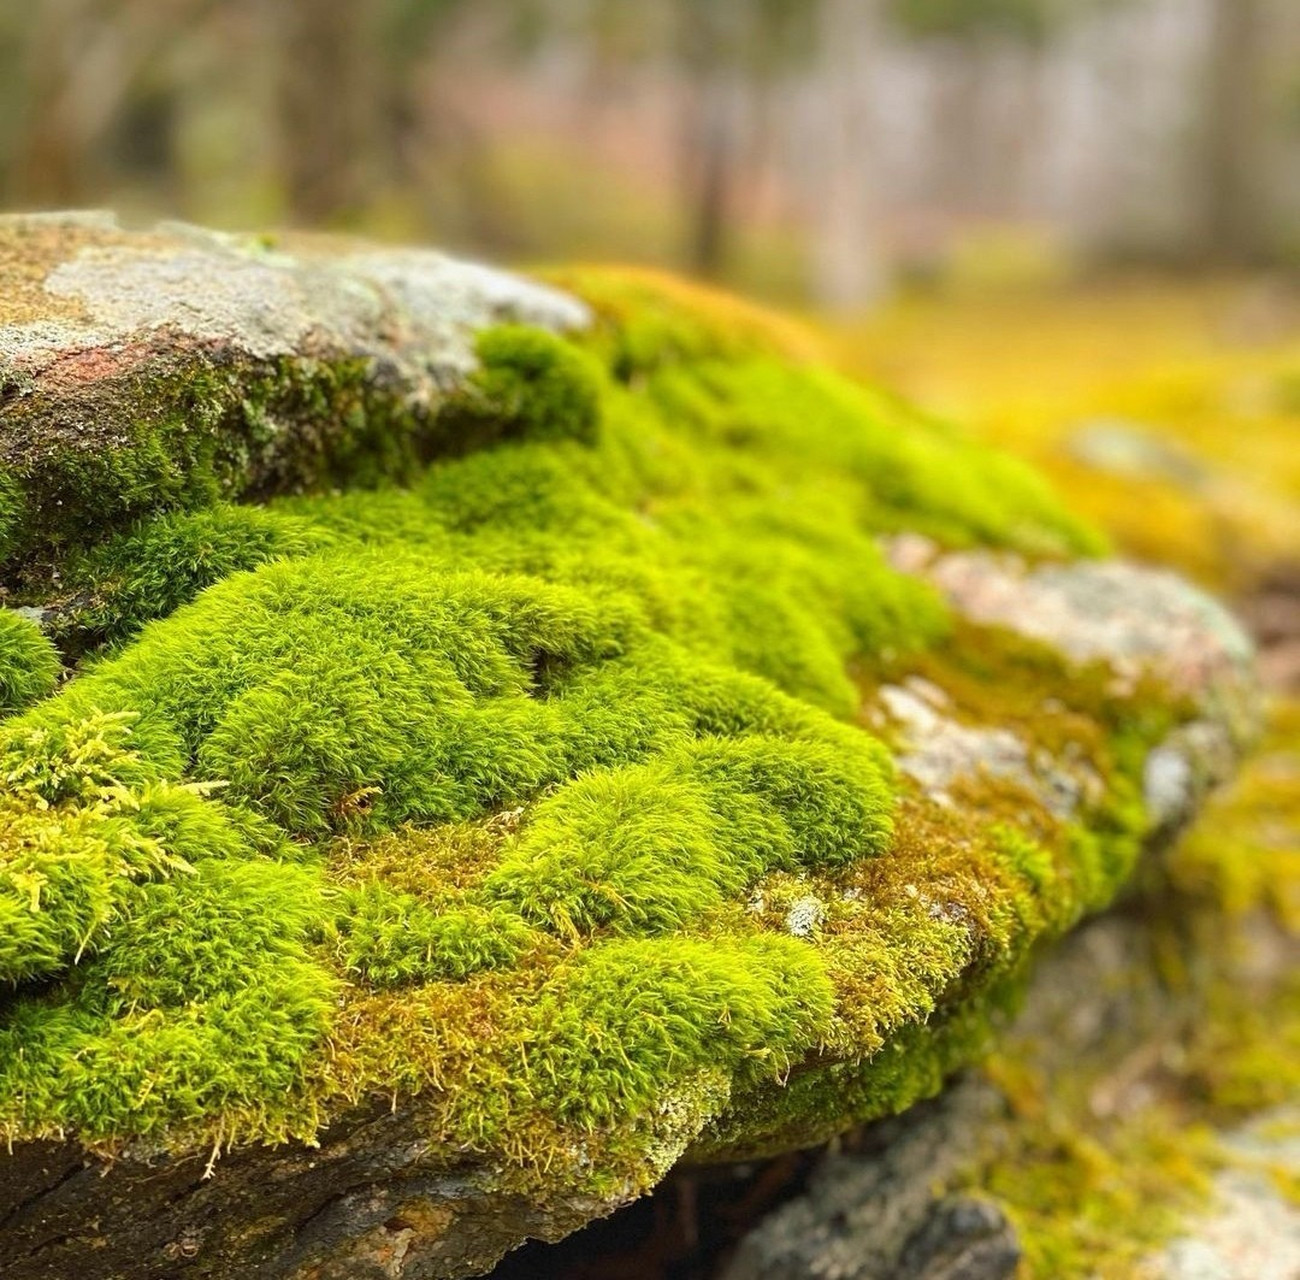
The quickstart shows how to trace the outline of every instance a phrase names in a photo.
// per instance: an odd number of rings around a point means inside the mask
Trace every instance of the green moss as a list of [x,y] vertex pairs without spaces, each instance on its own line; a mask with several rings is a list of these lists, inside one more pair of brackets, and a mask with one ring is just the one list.
[[[201,1124],[226,1139],[241,1136],[229,1117],[244,1115],[249,1137],[285,1129],[283,1102],[302,1089],[305,1063],[323,1038],[336,1005],[336,986],[317,964],[270,955],[253,969],[211,994],[175,1008],[137,1007],[106,1013],[92,994],[94,983],[107,983],[109,974],[91,968],[80,998],[18,1002],[0,1035],[0,1094],[4,1099],[4,1124],[10,1131],[53,1133],[51,1117],[90,1141],[104,1141],[130,1134],[151,1135],[170,1127]],[[311,1132],[311,1116],[299,1113],[295,1132]]]
[[345,973],[355,974],[380,987],[445,979],[458,980],[483,970],[516,964],[532,942],[533,935],[516,914],[471,903],[430,905],[413,894],[397,894],[376,882],[350,895],[342,917],[340,956]]
[[276,558],[300,556],[326,545],[329,539],[304,520],[256,508],[221,503],[194,511],[169,513],[153,517],[74,560],[64,575],[74,602],[55,616],[55,637],[74,636],[81,645],[88,641],[119,640],[154,618],[166,616],[207,587],[232,574]]
[[5,470],[0,470],[0,559],[6,558],[12,553],[19,536],[24,507],[21,484]]
[[[524,437],[536,440],[573,439],[590,445],[598,433],[601,369],[592,358],[554,334],[520,325],[506,325],[483,331],[475,343],[481,365],[443,414],[457,419],[456,436],[471,442],[480,437],[496,440]],[[472,422],[478,431],[463,429]]]
[[19,710],[51,693],[57,684],[61,669],[61,663],[53,644],[34,621],[10,610],[0,610],[0,715]]
[[129,716],[97,714],[54,729],[26,728],[10,736],[0,760],[6,785],[0,829],[0,918],[5,926],[0,944],[0,978],[12,982],[57,973],[97,950],[127,911],[134,886],[169,874],[190,872],[192,859],[247,856],[257,850],[237,812],[205,803],[202,784],[180,784],[152,779],[150,769],[129,746]]
[[1077,1125],[1058,1113],[1024,1123],[1007,1138],[1008,1151],[980,1179],[980,1186],[1008,1211],[1024,1250],[1023,1273],[1034,1280],[1058,1277],[1127,1277],[1139,1272],[1142,1262],[1177,1233],[1184,1214],[1202,1209],[1209,1193],[1209,1172],[1215,1160],[1209,1134],[1169,1108],[1158,1106],[1098,1134],[1095,1119]]
[[1267,730],[1254,759],[1233,786],[1210,800],[1203,818],[1174,851],[1168,868],[1175,885],[1195,898],[1209,903],[1230,920],[1239,920],[1258,910],[1268,910],[1291,935],[1300,935],[1300,747],[1300,699],[1279,699],[1271,708]]
[[[1100,1041],[1065,1063],[1049,1029],[1005,1043],[987,1068],[1007,1100],[1009,1114],[963,1181],[996,1198],[1017,1226],[1027,1277],[1129,1277],[1170,1240],[1213,1212],[1213,1179],[1223,1168],[1237,1166],[1271,1174],[1267,1155],[1245,1155],[1239,1143],[1220,1139],[1247,1119],[1293,1103],[1300,1085],[1300,982],[1280,957],[1260,964],[1261,950],[1289,947],[1297,932],[1295,863],[1300,814],[1295,802],[1297,706],[1285,698],[1274,705],[1269,733],[1234,781],[1209,802],[1194,828],[1157,864],[1149,865],[1127,914],[1134,967],[1115,974],[1124,1014]],[[1135,756],[1131,732],[1118,733],[1118,757]],[[1116,1071],[1116,1032],[1127,1049]],[[1138,959],[1146,946],[1157,962]]]
[[741,1082],[778,1077],[814,1045],[830,1017],[833,993],[814,954],[791,939],[759,937],[721,942],[682,939],[609,942],[583,952],[543,995],[538,1014],[541,1078],[554,1080],[547,1091],[561,1117],[594,1127],[652,1103],[666,1078],[710,1067],[734,1073]]
[[0,566],[4,586],[43,599],[56,590],[63,564],[154,513],[207,507],[224,498],[255,497],[276,492],[314,490],[341,483],[373,483],[384,476],[411,476],[434,429],[427,415],[415,416],[392,395],[373,385],[368,360],[325,362],[286,359],[226,369],[193,357],[178,369],[161,360],[122,394],[139,412],[124,422],[108,391],[92,422],[71,439],[47,438],[49,406],[37,395],[10,407],[7,424],[10,440],[7,474],[8,550]]
[[[718,1148],[805,1139],[916,1099],[983,1043],[1032,946],[1115,892],[1135,848],[1132,771],[1152,728],[1070,669],[1004,646],[991,666],[961,665],[969,639],[929,588],[888,568],[875,539],[899,527],[1046,555],[1088,551],[1096,544],[1030,477],[894,404],[811,365],[782,325],[690,290],[618,273],[586,278],[602,323],[572,341],[511,326],[481,336],[481,369],[435,422],[391,421],[360,371],[271,372],[251,385],[237,436],[217,434],[207,474],[213,493],[236,494],[249,474],[281,476],[271,489],[352,485],[246,508],[169,490],[161,504],[204,508],[139,517],[145,498],[88,527],[70,567],[65,633],[114,643],[83,664],[74,681],[0,729],[8,782],[0,847],[0,975],[15,983],[0,1036],[0,1127],[17,1136],[76,1129],[99,1140],[160,1131],[172,1142],[303,1135],[370,1093],[415,1094],[435,1140],[596,1181],[654,1177],[648,1150],[677,1148],[709,1120]],[[964,692],[965,713],[995,719],[1010,673],[1021,673],[1013,716],[1038,741],[1031,695],[1060,697],[1117,802],[1067,829],[1027,796],[981,784],[973,826],[898,786],[885,747],[855,722],[863,694],[850,672],[922,669]],[[258,416],[274,405],[319,431],[290,445]],[[664,1098],[694,1098],[667,1141],[655,1105]],[[144,449],[133,466],[166,470]]]
[[756,736],[701,740],[682,751],[655,756],[649,763],[588,773],[539,803],[515,849],[491,876],[486,887],[527,917],[571,937],[605,927],[619,931],[660,932],[679,927],[735,898],[767,870],[798,865],[834,865],[879,852],[890,837],[892,800],[881,758],[868,741],[824,745]]

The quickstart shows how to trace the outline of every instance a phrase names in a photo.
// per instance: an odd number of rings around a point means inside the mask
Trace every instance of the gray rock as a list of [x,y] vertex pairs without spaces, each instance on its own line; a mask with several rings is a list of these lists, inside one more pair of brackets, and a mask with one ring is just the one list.
[[896,760],[901,771],[918,782],[930,797],[946,805],[952,804],[950,789],[956,781],[987,776],[1012,782],[1036,797],[1054,815],[1065,820],[1074,815],[1082,799],[1098,797],[1104,786],[1091,770],[1031,750],[1030,746],[1013,732],[1002,727],[965,725],[944,715],[910,688],[885,685],[878,693],[884,710],[901,731],[902,746]]
[[0,221],[0,466],[5,478],[0,513],[0,584],[57,581],[59,560],[93,532],[99,537],[149,512],[220,494],[233,498],[329,487],[336,459],[368,460],[389,475],[449,444],[436,410],[475,367],[475,333],[490,325],[516,321],[560,332],[590,323],[587,306],[559,290],[429,250],[380,248],[300,235],[269,242],[170,223],[142,233],[120,230],[106,214],[10,217]]
[[934,1205],[921,1225],[906,1244],[895,1272],[896,1280],[1006,1280],[1016,1273],[1022,1254],[1014,1229],[1000,1208],[993,1203],[967,1196],[950,1196]]
[[37,380],[71,356],[146,341],[159,334],[177,344],[188,338],[257,359],[337,355],[366,356],[389,364],[408,384],[409,395],[426,398],[473,367],[472,340],[475,331],[507,319],[561,331],[590,323],[587,306],[571,296],[506,272],[424,249],[373,249],[339,254],[337,242],[304,236],[286,237],[283,250],[261,240],[167,222],[149,232],[122,232],[109,215],[18,216],[3,220],[0,235],[21,246],[24,238],[53,237],[37,287],[53,302],[52,315],[27,320],[12,303],[0,307],[0,362]]
[[998,1108],[998,1096],[986,1086],[969,1080],[941,1098],[867,1131],[866,1152],[827,1156],[814,1172],[806,1192],[776,1211],[745,1238],[721,1280],[896,1280],[920,1276],[932,1280],[1000,1280],[1014,1272],[1020,1249],[997,1207],[965,1198],[935,1197],[934,1186],[949,1178],[976,1153],[984,1125]]
[[1283,1170],[1292,1177],[1300,1176],[1300,1113],[1293,1107],[1266,1114],[1240,1130],[1222,1136],[1221,1141],[1228,1154],[1241,1167],[1229,1167],[1214,1179],[1212,1206],[1158,1256],[1147,1261],[1142,1270],[1143,1280],[1296,1280],[1300,1275],[1300,1207],[1282,1194],[1267,1170]]
[[[1235,618],[1218,602],[1173,573],[1116,561],[1031,566],[1018,556],[982,551],[943,554],[928,540],[909,533],[890,540],[886,549],[894,566],[934,582],[955,610],[977,623],[1003,627],[1048,645],[1080,664],[1105,662],[1116,692],[1125,692],[1144,674],[1153,674],[1200,709],[1200,718],[1182,726],[1152,752],[1145,766],[1145,797],[1154,830],[1173,830],[1187,822],[1209,790],[1229,776],[1242,747],[1256,736],[1259,726],[1259,685],[1253,642]],[[1025,746],[1002,729],[958,725],[944,719],[934,702],[905,689],[885,689],[881,701],[910,737],[901,765],[928,789],[941,792],[956,778],[985,772],[1030,786],[1055,815],[1068,817],[1098,784],[1067,761],[1030,759]]]
[[75,1275],[106,1280],[172,1280],[176,1277],[276,1276],[288,1280],[437,1280],[483,1273],[524,1238],[558,1239],[616,1206],[581,1196],[532,1197],[497,1186],[492,1171],[468,1161],[458,1170],[431,1152],[416,1110],[380,1107],[356,1114],[322,1134],[317,1147],[244,1148],[223,1156],[214,1177],[201,1155],[173,1159],[159,1152],[106,1165],[73,1142],[27,1143],[0,1162],[0,1260],[6,1280],[66,1280]]
[[1158,436],[1142,424],[1115,418],[1100,418],[1081,424],[1067,438],[1067,448],[1074,458],[1093,469],[1128,479],[1166,481],[1188,490],[1199,491],[1210,479],[1204,465],[1190,453],[1171,442]]
[[1239,694],[1242,684],[1253,687],[1254,646],[1245,631],[1222,605],[1174,573],[1115,560],[1029,566],[1017,557],[981,551],[935,557],[923,571],[962,613],[976,622],[1005,626],[1055,647],[1078,663],[1105,661],[1115,669],[1119,679],[1134,679],[1145,670],[1154,671],[1180,691],[1198,698]]

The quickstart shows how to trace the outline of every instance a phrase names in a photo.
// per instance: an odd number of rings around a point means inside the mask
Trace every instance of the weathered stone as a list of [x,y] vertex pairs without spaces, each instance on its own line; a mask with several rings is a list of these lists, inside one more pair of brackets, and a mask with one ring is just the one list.
[[952,1177],[977,1151],[988,1116],[999,1107],[996,1093],[972,1081],[950,1089],[940,1100],[920,1106],[905,1117],[876,1125],[862,1137],[863,1151],[827,1157],[816,1167],[806,1192],[773,1214],[746,1237],[722,1280],[801,1280],[812,1275],[830,1280],[901,1280],[918,1276],[931,1280],[1002,1280],[1014,1273],[1020,1252],[1004,1218],[994,1206],[966,1198],[936,1196],[934,1188]]
[[918,783],[928,796],[945,805],[953,804],[950,789],[954,782],[988,777],[1012,782],[1036,797],[1056,817],[1067,820],[1075,814],[1082,799],[1100,800],[1105,784],[1084,764],[1055,759],[1048,753],[1035,750],[1014,732],[1001,727],[964,725],[936,711],[933,700],[920,698],[911,688],[886,685],[878,695],[888,717],[899,725],[904,743],[898,758],[899,768]]
[[110,1163],[93,1158],[77,1142],[25,1144],[0,1162],[0,1253],[5,1275],[26,1280],[64,1280],[74,1275],[116,1280],[170,1280],[180,1274],[198,1277],[278,1276],[290,1280],[408,1280],[481,1274],[524,1238],[558,1239],[615,1206],[582,1196],[547,1198],[515,1194],[496,1185],[491,1172],[468,1160],[458,1169],[429,1148],[416,1109],[362,1111],[322,1133],[318,1145],[247,1149],[227,1155],[215,1166],[200,1153],[178,1158],[161,1153],[128,1152]]
[[1087,561],[1031,567],[1018,557],[987,552],[944,554],[913,537],[903,544],[891,544],[891,553],[901,569],[920,572],[939,587],[965,616],[982,623],[1004,626],[1052,645],[1078,662],[1104,661],[1114,668],[1117,680],[1133,679],[1144,669],[1155,670],[1179,691],[1199,698],[1225,696],[1229,713],[1242,689],[1253,681],[1254,646],[1248,634],[1222,605],[1172,572],[1115,561]]
[[[1222,605],[1175,574],[1117,561],[1031,567],[1018,557],[981,552],[945,554],[925,539],[910,535],[889,542],[890,557],[901,570],[921,575],[939,587],[958,611],[975,622],[1003,627],[1047,644],[1079,663],[1105,662],[1116,688],[1125,688],[1143,672],[1153,672],[1206,712],[1195,724],[1183,726],[1147,760],[1147,802],[1159,825],[1186,822],[1208,790],[1228,777],[1241,746],[1256,735],[1259,725],[1259,686],[1252,638]],[[1027,748],[996,727],[974,730],[948,723],[923,701],[899,691],[885,691],[887,709],[904,720],[917,745],[900,761],[905,769],[915,769],[924,786],[942,787],[946,779],[983,769],[1023,781],[1031,771]],[[1070,813],[1073,800],[1090,785],[1086,778],[1071,778],[1058,761],[1039,781],[1046,801],[1056,812]]]

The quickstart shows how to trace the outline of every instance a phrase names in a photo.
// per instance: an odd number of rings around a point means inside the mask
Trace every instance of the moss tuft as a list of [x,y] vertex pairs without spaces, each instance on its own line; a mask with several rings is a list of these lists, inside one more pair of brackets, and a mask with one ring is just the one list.
[[341,921],[340,956],[345,973],[358,975],[378,987],[442,980],[460,980],[482,970],[511,966],[520,960],[532,941],[533,934],[514,912],[472,904],[431,906],[412,894],[395,894],[381,884],[372,883],[351,894]]
[[475,344],[481,367],[470,377],[466,388],[444,413],[474,419],[483,425],[481,433],[495,439],[526,438],[536,440],[572,439],[587,444],[594,443],[598,431],[601,370],[592,358],[552,333],[520,325],[505,325],[483,331]]
[[546,1029],[540,1045],[542,1079],[553,1079],[549,1098],[560,1116],[592,1127],[651,1104],[666,1077],[709,1067],[722,1068],[747,1082],[779,1076],[815,1044],[831,1015],[832,991],[813,952],[793,940],[762,937],[726,942],[679,939],[610,942],[583,952],[542,997],[538,1024]]
[[195,511],[166,513],[149,519],[74,560],[64,575],[73,603],[55,615],[55,637],[74,636],[83,645],[88,641],[115,641],[137,631],[145,622],[168,615],[206,588],[235,572],[281,557],[298,557],[327,544],[328,538],[304,520],[258,508],[221,503]]
[[0,715],[17,711],[49,695],[56,687],[61,670],[61,662],[52,642],[31,619],[10,610],[0,610]]
[[605,927],[621,932],[662,932],[683,926],[741,893],[765,872],[800,864],[833,866],[879,852],[888,842],[892,802],[887,770],[868,740],[823,744],[754,736],[700,740],[679,752],[660,754],[647,763],[587,773],[538,804],[518,844],[487,881],[488,890],[532,920],[573,937]]

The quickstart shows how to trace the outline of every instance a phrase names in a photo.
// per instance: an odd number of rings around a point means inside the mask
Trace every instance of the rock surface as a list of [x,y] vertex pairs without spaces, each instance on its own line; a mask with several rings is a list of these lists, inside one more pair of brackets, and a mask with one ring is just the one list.
[[935,1196],[933,1188],[948,1181],[976,1155],[989,1117],[1001,1104],[995,1092],[970,1081],[898,1119],[879,1123],[864,1134],[859,1151],[827,1157],[814,1171],[807,1191],[775,1213],[748,1235],[722,1276],[722,1280],[802,1280],[806,1277],[824,1277],[828,1280],[891,1280],[917,1276],[932,1280],[1004,1280],[1014,1274],[1021,1255],[1012,1229],[996,1206],[965,1196]]
[[123,1280],[166,1280],[179,1275],[234,1277],[253,1274],[308,1280],[379,1280],[386,1277],[472,1276],[485,1272],[508,1250],[527,1238],[557,1240],[614,1206],[594,1199],[511,1195],[471,1161],[458,1169],[430,1151],[417,1111],[358,1113],[320,1135],[319,1145],[247,1150],[226,1155],[215,1168],[198,1152],[186,1159],[129,1151],[109,1164],[89,1157],[77,1143],[28,1143],[0,1162],[0,1253],[6,1275],[61,1280],[74,1273]]

